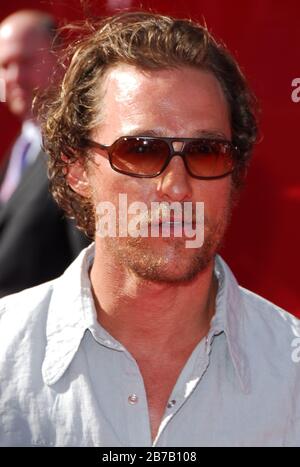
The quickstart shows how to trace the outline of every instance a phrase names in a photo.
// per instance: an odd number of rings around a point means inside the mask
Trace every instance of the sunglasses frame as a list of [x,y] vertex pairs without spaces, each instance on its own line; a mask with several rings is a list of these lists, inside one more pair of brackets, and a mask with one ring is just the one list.
[[[111,145],[104,145],[88,139],[85,140],[85,145],[90,148],[94,149],[98,149],[106,151],[109,157],[109,162],[112,169],[117,172],[122,174],[139,178],[154,178],[158,176],[166,169],[172,158],[178,155],[182,157],[186,170],[191,177],[198,179],[207,180],[224,178],[235,171],[237,167],[238,155],[239,153],[238,148],[229,141],[225,139],[211,138],[183,138],[167,137],[145,136],[121,136]],[[169,148],[169,154],[161,170],[154,174],[148,175],[143,175],[121,170],[114,166],[112,162],[112,153],[115,147],[121,140],[133,140],[137,141],[142,140],[156,140],[166,142]],[[186,159],[186,155],[184,151],[187,143],[195,141],[205,143],[221,143],[227,146],[231,150],[234,166],[231,170],[221,175],[208,177],[195,175],[191,172]],[[177,151],[174,149],[173,144],[178,142],[183,144],[181,150]]]

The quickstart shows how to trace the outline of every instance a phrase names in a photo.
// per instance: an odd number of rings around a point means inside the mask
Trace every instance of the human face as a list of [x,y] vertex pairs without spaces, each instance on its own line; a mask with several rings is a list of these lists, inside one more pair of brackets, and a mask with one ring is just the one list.
[[52,68],[54,64],[54,59],[49,51],[50,47],[50,42],[44,33],[28,29],[20,30],[19,22],[12,21],[0,27],[0,76],[4,81],[6,102],[11,112],[23,120],[31,117],[31,108],[35,90],[43,91],[48,83]]
[[[161,175],[150,179],[132,177],[115,172],[110,167],[107,154],[94,154],[94,162],[90,163],[88,174],[89,182],[92,189],[93,203],[96,207],[100,201],[110,201],[117,207],[119,193],[127,193],[128,202],[141,201],[150,206],[150,202],[193,202],[203,202],[205,211],[205,237],[203,246],[199,248],[185,248],[185,238],[142,238],[102,238],[96,237],[96,243],[105,242],[106,249],[117,261],[140,277],[157,282],[181,282],[191,280],[210,265],[223,237],[231,210],[231,197],[232,191],[231,176],[215,180],[199,180],[191,177],[187,172],[181,156],[175,156]],[[107,74],[104,86],[103,103],[104,116],[101,123],[91,136],[96,141],[109,146],[122,135],[148,135],[178,137],[195,137],[213,135],[231,140],[231,133],[228,106],[220,85],[215,77],[210,73],[187,67],[168,69],[156,71],[142,71],[134,67],[124,64],[110,70]]]

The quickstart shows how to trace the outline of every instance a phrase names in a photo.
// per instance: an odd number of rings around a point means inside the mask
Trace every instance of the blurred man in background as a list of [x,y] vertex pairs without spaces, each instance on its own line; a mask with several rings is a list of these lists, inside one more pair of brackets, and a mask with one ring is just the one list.
[[50,196],[46,171],[46,158],[41,148],[41,137],[40,130],[32,114],[32,102],[36,93],[45,90],[54,71],[56,60],[53,50],[57,44],[56,35],[56,24],[53,17],[45,13],[32,10],[23,10],[8,16],[0,25],[0,76],[4,83],[6,104],[12,113],[22,121],[21,132],[4,158],[4,163],[0,170],[0,297],[53,278],[63,272],[65,268],[87,243],[86,238],[73,228],[70,222],[66,220]]

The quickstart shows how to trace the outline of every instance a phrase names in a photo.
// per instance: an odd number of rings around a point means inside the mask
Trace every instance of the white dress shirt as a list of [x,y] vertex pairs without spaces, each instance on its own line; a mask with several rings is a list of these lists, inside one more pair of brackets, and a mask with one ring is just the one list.
[[85,249],[60,278],[0,300],[0,446],[91,446],[120,447],[156,446],[160,447],[211,446],[300,446],[300,324],[296,318],[262,298],[240,287],[226,264],[220,257],[216,257],[215,270],[219,285],[215,312],[208,335],[198,343],[182,371],[172,391],[155,440],[151,439],[148,408],[144,383],[137,364],[131,354],[98,323],[88,273],[94,257],[94,245]]

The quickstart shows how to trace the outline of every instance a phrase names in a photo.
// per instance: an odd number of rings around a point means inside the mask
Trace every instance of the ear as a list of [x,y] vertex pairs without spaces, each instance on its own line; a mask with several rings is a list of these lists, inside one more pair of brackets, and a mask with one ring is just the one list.
[[86,170],[83,165],[82,161],[78,160],[77,161],[68,165],[67,168],[66,178],[69,185],[75,192],[88,199],[91,195],[90,190],[90,185]]

